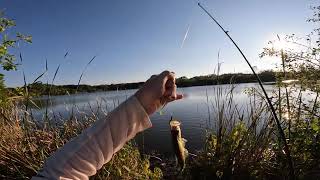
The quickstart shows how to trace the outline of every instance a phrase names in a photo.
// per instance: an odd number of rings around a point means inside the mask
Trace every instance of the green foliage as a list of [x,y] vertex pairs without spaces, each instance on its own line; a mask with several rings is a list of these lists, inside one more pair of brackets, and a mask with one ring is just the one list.
[[[315,174],[319,175],[320,168],[319,164],[320,160],[320,125],[319,121],[320,117],[319,111],[320,75],[320,28],[316,27],[312,32],[304,37],[298,37],[295,34],[289,35],[282,39],[278,35],[278,40],[270,41],[269,43],[270,47],[265,48],[260,57],[269,56],[278,57],[280,61],[280,65],[277,77],[278,92],[274,94],[277,100],[275,103],[278,105],[278,113],[283,125],[290,148],[294,163],[296,176],[302,178],[310,177]],[[320,6],[312,7],[314,14],[308,21],[313,23],[317,26],[320,19]],[[282,160],[283,156],[280,149],[275,149],[279,165]],[[277,49],[276,45],[279,41],[284,42],[286,46]],[[299,80],[294,84],[285,83],[285,80],[294,79]]]
[[12,70],[16,70],[18,64],[14,62],[16,59],[15,55],[11,54],[10,51],[12,48],[16,48],[17,47],[17,43],[21,41],[25,42],[32,43],[32,37],[30,36],[26,36],[20,33],[17,33],[15,37],[9,37],[8,33],[6,33],[12,29],[15,25],[16,27],[15,21],[6,17],[5,17],[3,12],[0,12],[0,33],[1,37],[0,48],[0,63],[2,66],[4,70],[8,71]]
[[150,162],[147,156],[143,158],[140,158],[141,156],[140,152],[135,146],[129,143],[123,147],[119,152],[115,154],[112,160],[107,164],[93,177],[90,179],[113,179],[116,177],[121,177],[121,179],[142,179],[140,180],[149,179],[161,179],[162,175],[162,171],[156,166],[152,171],[150,168]]
[[[214,122],[216,122],[218,128],[209,130],[206,140],[206,144],[205,149],[189,162],[188,170],[185,175],[185,179],[191,177],[195,179],[284,179],[288,177],[289,173],[289,166],[283,146],[276,129],[271,118],[268,114],[268,108],[257,104],[266,102],[258,89],[249,89],[245,91],[251,99],[247,112],[243,112],[238,109],[236,105],[232,103],[232,91],[230,91],[226,97],[218,90],[216,95],[215,103],[217,110],[214,115]],[[288,143],[294,166],[294,171],[296,179],[302,179],[319,177],[320,173],[320,116],[319,112],[320,76],[320,28],[315,28],[313,32],[307,35],[306,38],[299,38],[294,35],[284,37],[286,38],[268,42],[271,47],[264,48],[261,57],[268,56],[279,58],[280,64],[275,74],[278,90],[272,92],[273,102],[277,107],[278,116],[284,129],[287,143]],[[314,10],[314,16],[307,21],[311,22],[320,22],[320,6],[311,8]],[[285,41],[290,44],[294,44],[294,46],[285,46],[280,49],[276,49],[276,44],[280,41]],[[291,79],[295,79],[299,81],[292,84],[287,82]]]
[[[177,78],[176,83],[178,87],[200,86],[207,85],[227,84],[234,83],[247,83],[258,82],[253,74],[235,73],[230,73],[228,74],[223,74],[219,75],[217,74],[213,74],[205,76],[198,76],[190,78],[185,77]],[[259,76],[263,82],[274,82],[275,80],[275,73],[272,71],[263,71],[259,73]]]
[[[144,82],[131,83],[127,83],[104,85],[97,85],[93,86],[89,85],[61,85],[45,84],[40,81],[35,82],[27,85],[29,92],[30,96],[38,96],[47,95],[50,91],[50,95],[64,95],[85,92],[83,93],[87,93],[101,91],[123,90],[130,89],[136,89],[142,86]],[[244,83],[257,82],[253,74],[235,73],[237,74],[224,74],[217,76],[218,75],[197,76],[192,78],[182,77],[177,79],[176,83],[178,87],[200,86],[209,85],[214,85],[218,84],[218,78],[219,80],[219,84],[240,83]],[[271,71],[264,71],[259,73],[260,78],[265,82],[275,82],[275,72]],[[12,96],[21,96],[21,88],[8,88],[9,94]]]
[[[26,36],[20,33],[17,33],[15,37],[9,36],[9,31],[13,30],[11,29],[16,26],[15,21],[6,17],[5,17],[4,13],[0,11],[0,64],[5,71],[16,70],[17,68],[16,58],[14,54],[13,55],[11,51],[16,48],[19,42],[23,42],[32,43],[32,37],[30,36]],[[0,105],[2,105],[3,106],[6,101],[7,96],[6,93],[3,77],[5,76],[2,74],[0,74]]]
[[[249,97],[252,99],[247,111],[241,111],[233,101],[233,87],[231,86],[229,91],[225,92],[218,88],[216,91],[216,96],[213,117],[216,126],[207,131],[206,141],[204,150],[198,153],[196,157],[189,161],[187,165],[187,171],[184,178],[195,179],[259,179],[285,176],[287,172],[280,173],[269,167],[274,162],[275,156],[271,148],[271,144],[276,140],[272,135],[273,127],[272,120],[270,114],[265,112],[266,104],[256,91],[252,91]],[[276,173],[272,176],[268,174]]]
[[[250,100],[246,112],[233,102],[233,86],[229,92],[224,92],[220,89],[216,90],[215,99],[213,103],[214,113],[212,117],[215,125],[207,130],[205,148],[189,159],[185,171],[181,175],[183,179],[285,179],[289,173],[286,155],[264,98],[258,89],[251,89],[245,90]],[[293,34],[269,43],[270,47],[265,48],[261,56],[278,57],[281,65],[276,72],[268,71],[259,73],[263,81],[277,81],[278,90],[272,93],[272,101],[277,106],[277,110],[290,150],[294,166],[295,176],[301,179],[320,176],[320,116],[319,112],[320,74],[320,28],[315,28],[313,32],[309,34],[303,39]],[[27,114],[21,119],[15,119],[19,117],[15,107],[0,110],[2,112],[0,128],[0,178],[14,178],[27,179],[36,173],[43,164],[45,158],[54,151],[91,124],[95,119],[88,116],[82,121],[71,119],[58,127],[50,125],[50,121],[41,126],[37,126]],[[136,147],[129,143],[114,156],[112,160],[101,169],[92,179],[160,179],[163,175],[159,168],[151,169],[149,160],[147,156],[143,158]],[[178,86],[182,87],[200,85],[208,85],[230,83],[255,82],[255,77],[250,74],[227,74],[219,75],[213,74],[206,76],[200,76],[191,78],[183,77],[177,79]],[[39,81],[28,85],[28,95],[33,96],[45,95],[49,92],[53,95],[75,93],[78,86],[74,85],[59,86],[43,84]],[[77,92],[87,92],[137,88],[143,83],[128,83],[96,86],[80,85]],[[8,48],[13,47],[17,41],[6,40],[5,45],[0,47],[0,53],[8,54]],[[299,48],[286,47],[277,50],[274,45],[278,41],[285,41],[293,44]],[[320,22],[320,6],[313,7],[314,15],[308,22]],[[4,32],[9,27],[15,26],[12,21],[5,19],[0,27],[0,32]],[[15,68],[14,58],[8,55],[6,67],[10,70]],[[21,88],[9,90],[15,94],[24,95],[25,91]],[[31,38],[17,34],[17,39],[31,42]],[[299,82],[295,84],[284,83],[283,81],[296,78]],[[0,76],[0,83],[3,83],[3,76]],[[29,124],[24,127],[20,124]],[[23,119],[27,120],[22,123]]]
[[4,106],[7,102],[7,98],[6,98],[7,96],[5,87],[4,82],[4,75],[2,74],[0,74],[0,106]]
[[[303,89],[309,89],[315,92],[320,92],[320,58],[319,60],[320,52],[320,28],[318,23],[320,19],[319,14],[320,10],[320,6],[310,8],[314,11],[314,16],[306,21],[311,22],[316,26],[312,32],[308,34],[304,37],[300,37],[295,34],[288,35],[283,38],[278,37],[278,39],[276,40],[269,41],[269,47],[264,48],[262,54],[261,52],[260,57],[270,56],[273,57],[277,57],[281,60],[281,64],[279,68],[282,72],[280,77],[287,79],[297,79],[301,85]],[[282,47],[277,47],[277,44],[283,44]]]

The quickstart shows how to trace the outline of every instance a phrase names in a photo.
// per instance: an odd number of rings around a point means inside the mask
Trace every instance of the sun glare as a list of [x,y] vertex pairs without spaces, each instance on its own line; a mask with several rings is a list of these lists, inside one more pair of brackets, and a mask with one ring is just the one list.
[[[270,40],[269,42],[268,45],[270,48],[274,48],[276,50],[284,50],[295,49],[297,48],[295,44],[291,42],[288,42],[284,37],[286,36],[282,35],[277,35],[276,38],[273,34],[272,36],[268,36],[270,37],[266,38]],[[271,40],[269,39],[273,39]]]
[[283,49],[287,49],[290,48],[289,45],[290,47],[289,43],[283,40],[276,40],[275,42],[274,40],[273,46],[275,49],[279,49],[279,50]]

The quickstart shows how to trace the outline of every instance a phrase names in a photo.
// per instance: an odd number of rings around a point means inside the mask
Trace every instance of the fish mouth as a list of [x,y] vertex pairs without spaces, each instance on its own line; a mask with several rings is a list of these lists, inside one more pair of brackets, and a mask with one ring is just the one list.
[[180,127],[181,123],[179,121],[175,120],[170,120],[170,124],[169,122],[171,130],[180,130]]
[[182,124],[180,122],[176,120],[172,120],[171,122],[170,120],[170,126],[174,127],[175,126],[180,126]]

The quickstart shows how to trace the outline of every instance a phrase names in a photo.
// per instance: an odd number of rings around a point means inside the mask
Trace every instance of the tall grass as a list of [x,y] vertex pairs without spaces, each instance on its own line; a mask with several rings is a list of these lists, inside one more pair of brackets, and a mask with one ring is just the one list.
[[[102,103],[97,102],[97,111],[94,111],[89,103],[91,111],[88,113],[82,112],[76,105],[72,106],[70,118],[64,119],[57,117],[53,112],[53,117],[49,117],[49,108],[51,100],[51,87],[48,88],[47,99],[45,105],[45,114],[42,119],[36,119],[33,115],[30,106],[40,107],[33,100],[32,96],[29,92],[29,88],[32,88],[32,83],[29,87],[23,69],[24,91],[20,92],[22,96],[21,102],[13,101],[0,108],[0,179],[29,179],[37,174],[45,162],[46,158],[71,139],[79,134],[93,123],[100,118],[105,118],[107,113],[100,114],[99,109],[103,109]],[[149,156],[140,153],[137,146],[130,141],[117,153],[113,157],[110,162],[103,166],[92,179],[160,179],[162,176],[162,172],[158,167],[150,168]],[[59,64],[54,73],[50,86],[52,86],[58,75],[61,65]],[[95,58],[94,56],[85,67],[78,81],[78,87],[86,69]],[[47,61],[44,72],[39,75],[33,82],[36,82],[44,76],[48,70]],[[20,60],[22,64],[22,56],[20,53]],[[64,56],[64,60],[68,54],[67,52]],[[47,87],[49,86],[47,81]]]
[[260,78],[257,74],[249,61],[243,52],[238,45],[229,34],[227,30],[224,29],[221,25],[200,3],[198,3],[198,6],[215,22],[229,39],[239,52],[249,67],[256,78],[263,93],[266,101],[271,112],[274,120],[277,125],[277,128],[279,132],[280,138],[278,139],[282,140],[282,141],[287,159],[288,164],[290,172],[290,178],[293,179],[295,175],[294,174],[294,166],[292,160],[290,149],[286,140],[286,137],[284,131],[282,127],[275,109],[264,87]]
[[[185,176],[189,178],[208,179],[225,178],[223,179],[240,178],[262,177],[260,173],[268,167],[268,159],[272,158],[270,151],[270,143],[273,137],[273,122],[270,113],[266,113],[264,109],[266,108],[267,104],[259,99],[250,102],[246,108],[239,108],[237,104],[234,101],[233,95],[234,85],[232,85],[226,89],[218,86],[214,88],[214,99],[212,103],[213,112],[211,117],[215,123],[212,128],[207,130],[206,141],[204,150],[198,153],[197,157],[190,160],[188,170]],[[255,93],[253,90],[249,93]]]
[[[97,116],[86,114],[80,119],[73,118],[65,121],[58,125],[53,125],[53,123],[44,125],[30,119],[30,115],[21,115],[19,108],[15,105],[11,105],[6,108],[0,108],[0,170],[1,178],[6,179],[28,179],[36,174],[39,169],[43,166],[45,160],[48,156],[80,133],[86,128],[90,126],[93,122],[97,120]],[[147,156],[143,158],[137,147],[131,143],[127,143],[112,159],[112,160],[103,167],[92,179],[113,179],[118,178],[129,179],[133,178],[140,179],[158,179],[163,175],[159,168],[150,169],[150,163]],[[22,116],[29,121],[25,122],[28,126],[22,127],[21,116]]]
[[[170,162],[162,162],[167,165],[162,167],[162,172],[158,167],[153,168],[149,159],[150,156],[140,153],[136,145],[129,142],[91,179],[157,179],[162,178],[203,179],[287,179],[292,177],[292,171],[297,178],[303,178],[320,176],[320,136],[319,93],[313,93],[299,86],[284,84],[279,80],[277,92],[269,92],[268,96],[265,96],[266,90],[249,89],[246,91],[249,100],[245,107],[235,103],[234,96],[235,85],[231,84],[227,89],[220,86],[214,86],[214,94],[209,94],[206,90],[208,109],[208,117],[205,148],[189,158],[185,172],[177,177],[173,172]],[[29,108],[38,104],[33,100],[28,88],[33,88],[27,85],[26,77],[24,77],[23,107],[11,102],[0,109],[0,178],[7,179],[28,179],[36,174],[48,156],[84,130],[101,117],[100,110],[104,109],[101,102],[97,102],[97,110],[93,109],[89,103],[90,112],[83,112],[76,105],[72,106],[70,118],[64,119],[57,116],[49,117],[50,87],[45,107],[46,109],[44,119],[36,120]],[[294,165],[292,170],[288,160],[287,148],[283,148],[283,137],[291,153],[291,160]],[[88,65],[96,58],[94,57],[87,64],[82,72],[78,82],[78,87]],[[274,114],[268,110],[272,106],[278,113],[278,120],[274,121]],[[53,84],[58,74],[60,68],[60,64],[54,74],[51,85]],[[34,82],[43,77],[48,70],[47,63],[45,71],[38,76]],[[276,133],[279,129],[279,123],[283,134]],[[113,107],[120,103],[113,100]],[[219,77],[220,64],[218,64],[218,72],[217,81]],[[108,113],[104,111],[102,118]],[[213,101],[209,100],[212,95]]]
[[[235,102],[234,95],[235,85],[230,84],[229,88],[214,86],[214,94],[208,94],[207,102],[210,107],[210,125],[207,130],[204,149],[194,154],[197,155],[189,158],[185,171],[178,178],[187,179],[284,179],[289,177],[286,155],[281,145],[277,131],[277,126],[273,120],[262,92],[254,88],[246,90],[249,100],[245,106],[241,106]],[[36,121],[32,115],[31,111],[24,112],[25,107],[10,104],[0,110],[0,170],[1,178],[8,179],[27,179],[34,175],[42,166],[46,158],[53,152],[88,127],[102,115],[91,107],[91,112],[83,112],[76,105],[73,109],[75,113],[69,119],[62,119],[58,122],[50,117],[46,117],[50,123]],[[296,174],[297,178],[315,177],[320,175],[320,136],[318,95],[316,94],[307,102],[304,97],[309,95],[298,86],[286,85],[287,91],[281,87],[268,94],[273,97],[273,103],[277,109],[284,132],[288,137],[288,113],[290,113],[291,123],[289,144],[292,154]],[[157,179],[162,177],[162,171],[158,168],[151,168],[148,156],[142,155],[134,144],[128,143],[123,149],[114,156],[112,160],[103,167],[92,179]],[[173,175],[168,175],[172,169],[164,166],[162,169],[166,178],[177,178]],[[288,112],[286,106],[287,101],[286,94],[289,98],[290,112]],[[102,103],[97,102],[98,109],[102,109]],[[164,160],[167,165],[172,165]],[[73,116],[78,113],[81,116]]]
[[[214,87],[213,101],[211,103],[213,111],[211,113],[212,122],[215,122],[214,126],[208,129],[204,149],[198,153],[196,157],[190,158],[184,175],[184,179],[290,179],[291,176],[287,161],[286,153],[282,147],[280,138],[277,132],[277,127],[270,112],[262,92],[254,88],[248,89],[244,92],[248,95],[249,102],[244,106],[240,107],[239,104],[235,103],[233,93],[235,86],[231,84],[227,90],[218,86]],[[279,92],[276,87],[268,94],[273,97],[273,104],[278,105],[277,109],[285,135],[291,139],[286,139],[292,153],[292,161],[294,164],[295,178],[299,179],[320,177],[320,143],[319,139],[320,127],[320,120],[316,115],[310,113],[318,96],[314,94],[314,99],[307,102],[302,100],[304,95],[308,95],[294,85],[287,85],[284,87],[279,87]],[[288,113],[287,104],[289,96],[290,111]]]

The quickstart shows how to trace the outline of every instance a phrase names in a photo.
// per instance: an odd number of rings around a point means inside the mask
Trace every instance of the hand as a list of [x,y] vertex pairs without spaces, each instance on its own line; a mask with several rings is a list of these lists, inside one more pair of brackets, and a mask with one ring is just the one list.
[[176,94],[176,89],[177,87],[175,83],[175,74],[172,72],[167,71],[163,71],[161,74],[157,75],[153,75],[150,79],[146,81],[142,88],[139,89],[135,94],[135,95],[142,105],[146,111],[148,115],[152,114],[164,105],[169,102],[184,98],[182,94]]

